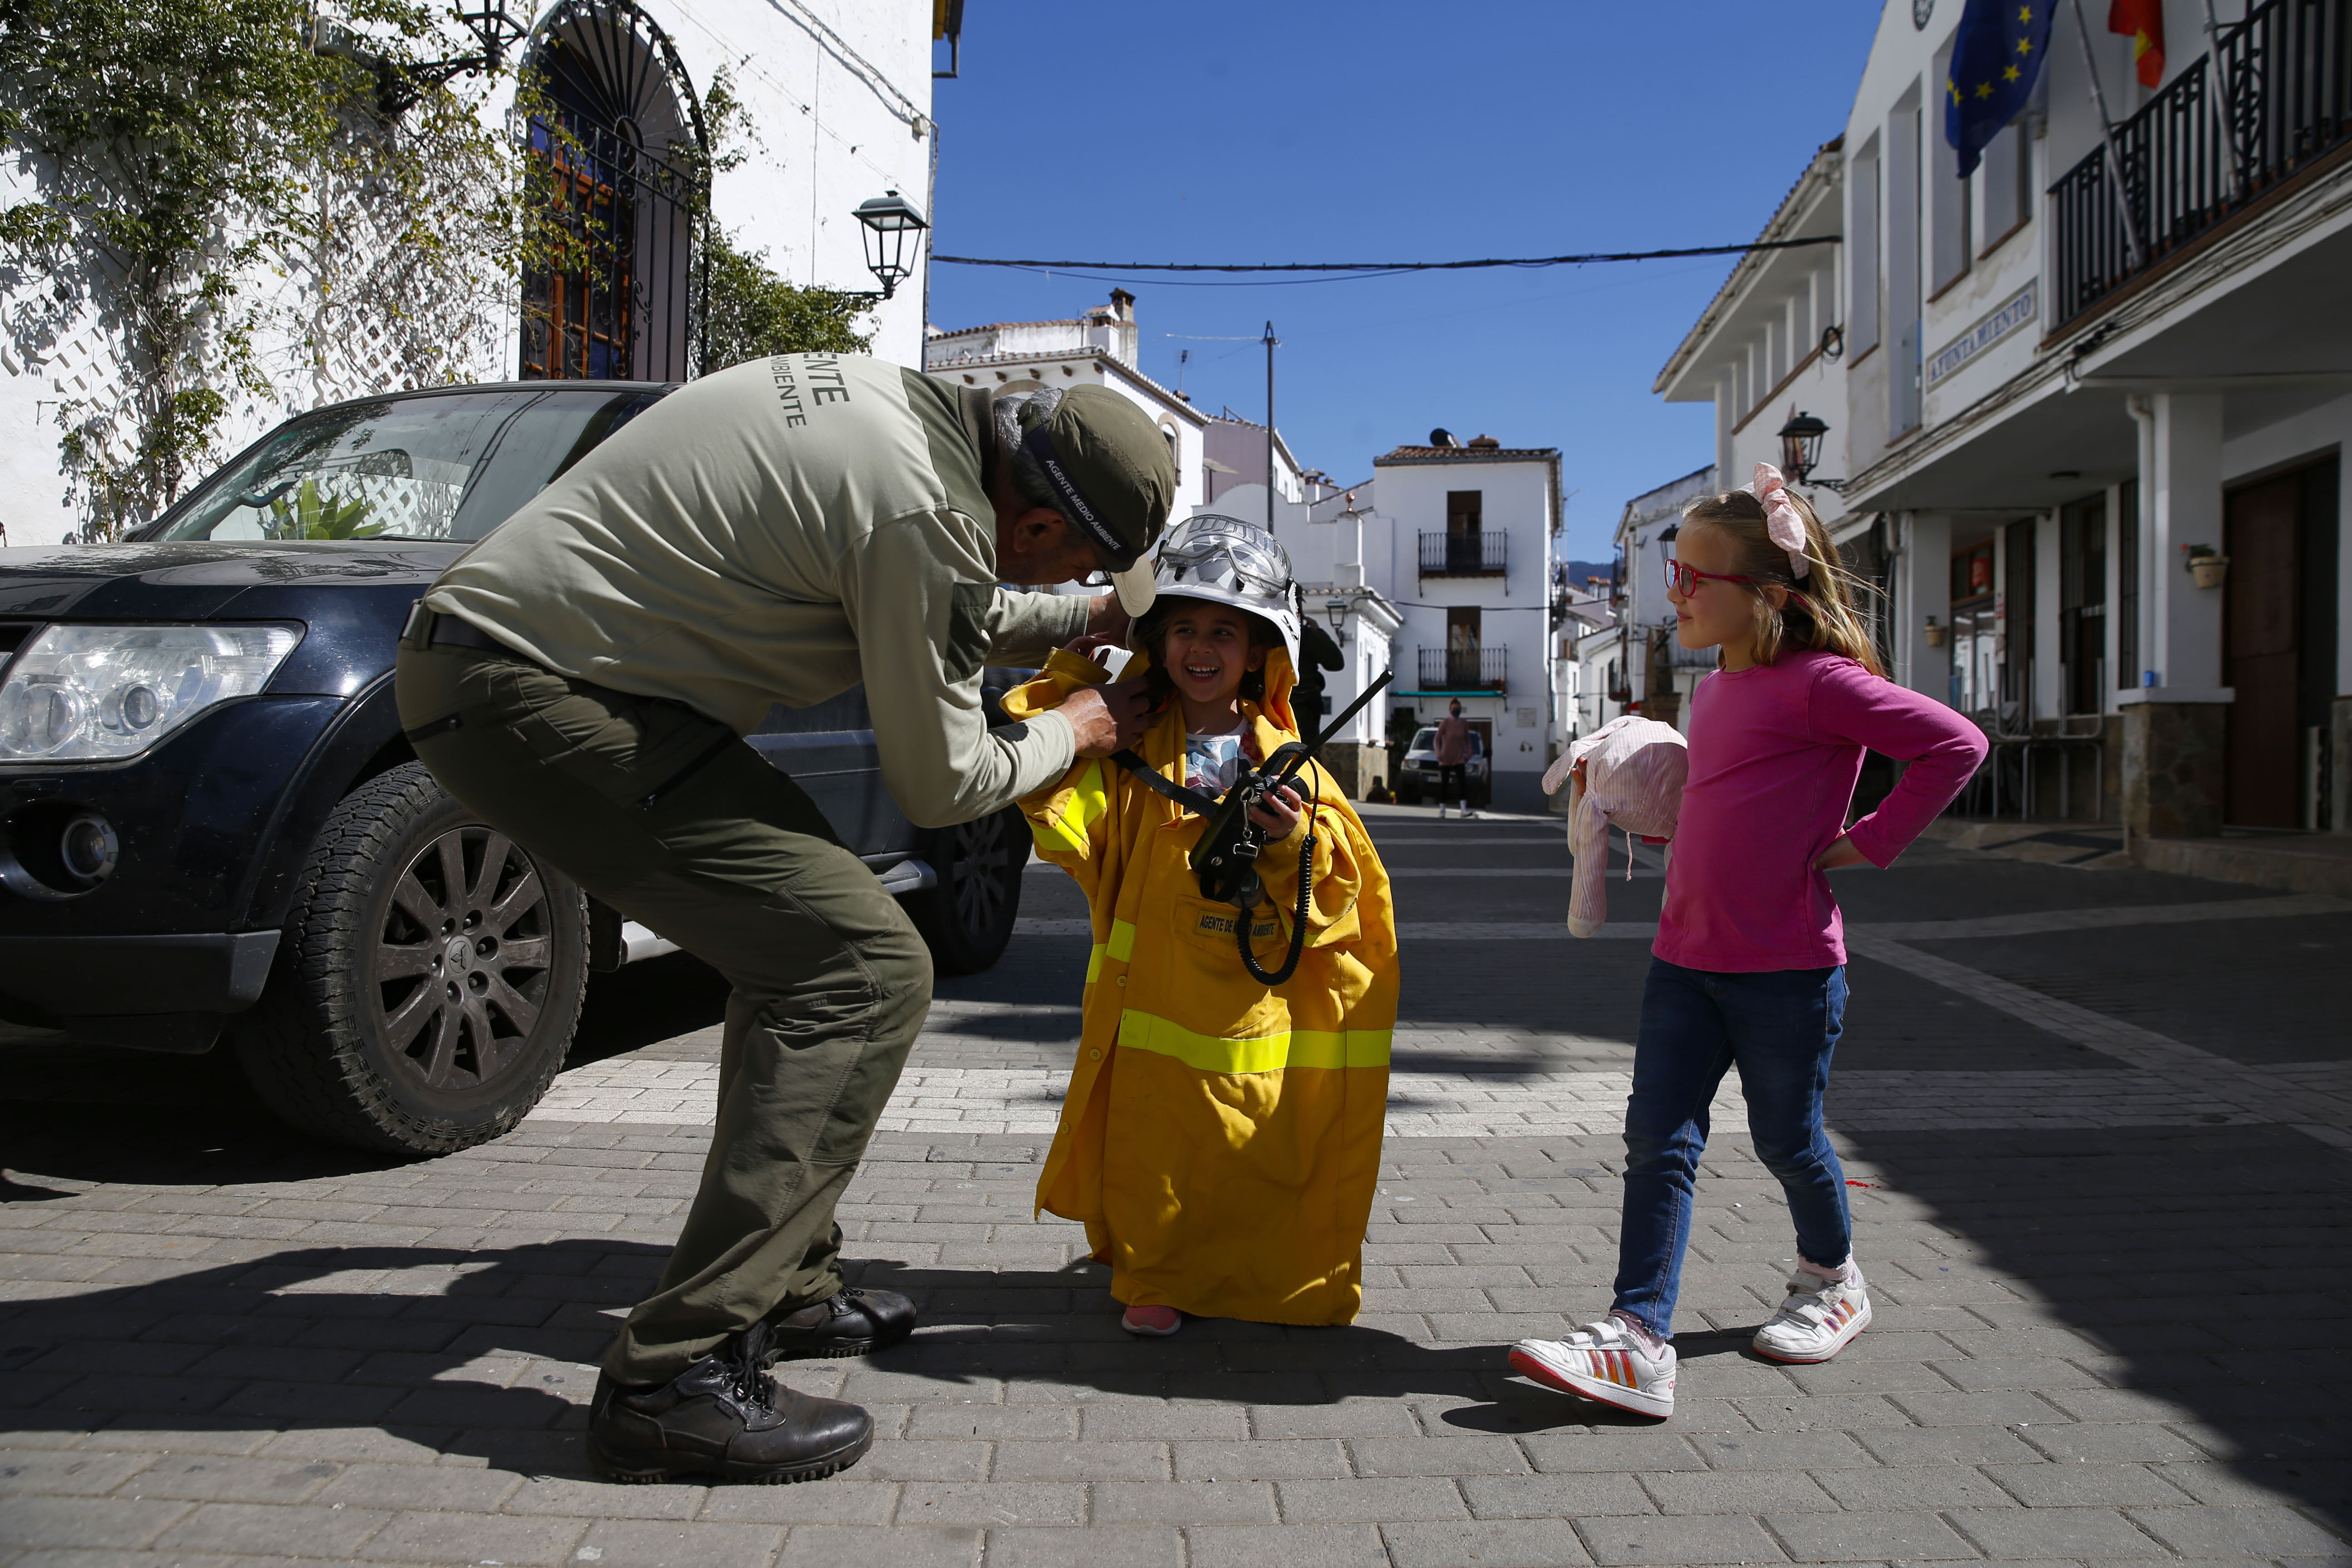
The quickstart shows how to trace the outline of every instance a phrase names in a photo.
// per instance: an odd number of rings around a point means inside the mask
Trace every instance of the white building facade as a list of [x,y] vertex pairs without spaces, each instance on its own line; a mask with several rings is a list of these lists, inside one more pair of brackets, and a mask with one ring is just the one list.
[[1749,257],[1659,377],[1663,395],[1716,402],[1718,461],[1735,483],[1801,407],[1831,425],[1811,492],[1857,569],[1885,584],[1883,642],[1896,678],[1979,717],[1995,743],[1969,809],[2120,821],[2135,855],[2163,868],[2214,867],[2222,831],[2352,830],[2352,645],[2341,633],[2352,599],[2344,446],[2352,436],[2352,321],[2342,281],[2352,275],[2352,77],[2340,63],[2352,10],[2340,0],[2257,0],[2210,36],[2203,5],[2167,3],[2165,72],[2152,88],[2135,79],[2130,40],[2059,8],[2033,98],[1963,180],[1941,124],[1958,0],[1885,8],[1843,135],[1822,149],[1765,232],[1768,238],[1836,232],[1843,242]]
[[1390,694],[1391,707],[1425,722],[1444,714],[1454,700],[1484,740],[1492,763],[1493,801],[1501,810],[1542,810],[1540,780],[1561,738],[1553,673],[1553,552],[1561,517],[1559,452],[1552,447],[1510,448],[1484,435],[1465,445],[1434,431],[1430,446],[1402,446],[1373,460],[1378,509],[1385,519],[1391,578],[1403,623],[1395,637],[1397,680]]
[[[470,379],[683,379],[700,369],[695,346],[705,233],[687,193],[698,164],[731,150],[740,160],[713,174],[709,218],[791,283],[859,293],[875,290],[854,208],[893,189],[928,215],[937,139],[931,115],[933,6],[860,5],[849,0],[561,0],[536,12],[519,6],[530,29],[515,52],[547,73],[552,108],[571,138],[569,196],[609,243],[575,272],[515,279],[503,323],[491,320],[467,355]],[[95,316],[0,335],[0,478],[12,543],[47,543],[77,532],[81,521],[60,447],[59,406],[122,374],[109,326]],[[268,395],[236,391],[214,449],[224,457],[287,416],[342,398],[403,388],[400,373],[369,351],[362,330],[343,334],[326,370],[283,341],[257,344]],[[913,247],[911,275],[859,322],[878,355],[911,366],[921,355],[927,247]],[[701,101],[723,72],[749,132],[732,150],[712,147]],[[40,169],[15,149],[0,168],[0,204],[38,198]],[[263,268],[249,286],[299,297],[307,285],[299,269],[282,280]],[[521,126],[524,158],[550,156],[544,127]],[[503,97],[484,104],[485,121],[504,128],[510,103]]]
[[1713,651],[1684,649],[1675,638],[1675,616],[1667,595],[1663,562],[1672,557],[1683,508],[1694,500],[1718,491],[1717,470],[1710,466],[1628,501],[1614,537],[1620,563],[1614,638],[1587,637],[1579,652],[1596,693],[1596,728],[1603,703],[1610,707],[1609,718],[1633,711],[1686,730],[1688,700],[1700,678],[1716,666]]

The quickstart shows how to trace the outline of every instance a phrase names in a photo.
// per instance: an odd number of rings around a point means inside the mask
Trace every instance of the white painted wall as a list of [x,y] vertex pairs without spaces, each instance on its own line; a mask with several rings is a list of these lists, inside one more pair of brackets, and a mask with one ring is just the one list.
[[[876,5],[853,0],[641,0],[647,14],[668,34],[696,95],[705,94],[723,65],[730,74],[753,133],[741,165],[717,177],[714,214],[742,245],[768,250],[767,263],[794,283],[864,292],[875,288],[852,209],[894,186],[929,216],[936,139],[931,121],[929,7],[917,5]],[[102,346],[103,337],[84,326],[62,353],[31,364],[12,346],[0,358],[0,518],[12,543],[51,543],[78,525],[58,450],[57,405],[77,377],[105,373],[79,345]],[[374,384],[321,387],[290,373],[277,376],[271,397],[240,402],[219,438],[224,458],[285,417],[327,401],[394,388]],[[875,314],[874,353],[900,364],[920,364],[927,271],[919,268]],[[514,375],[519,346],[519,310],[476,373],[485,380]],[[14,154],[0,162],[0,203],[13,204],[35,194],[29,169]],[[502,125],[507,105],[494,101],[485,117]],[[283,358],[282,346],[264,342],[263,363]]]

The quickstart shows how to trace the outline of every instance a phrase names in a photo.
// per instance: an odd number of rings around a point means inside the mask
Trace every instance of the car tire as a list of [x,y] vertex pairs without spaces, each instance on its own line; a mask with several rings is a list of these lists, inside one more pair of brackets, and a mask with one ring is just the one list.
[[1402,782],[1396,786],[1396,798],[1399,804],[1416,805],[1422,802],[1422,790],[1417,783]]
[[415,763],[377,775],[341,801],[312,847],[265,996],[235,1025],[235,1045],[247,1079],[276,1115],[302,1131],[342,1144],[415,1155],[440,1155],[509,1132],[545,1092],[567,1054],[581,1008],[587,970],[587,902],[578,887],[469,813]]
[[1030,837],[1025,818],[1016,807],[933,833],[923,852],[938,879],[934,886],[906,897],[902,902],[931,951],[936,971],[949,974],[972,974],[992,966],[1006,950],[1016,921]]

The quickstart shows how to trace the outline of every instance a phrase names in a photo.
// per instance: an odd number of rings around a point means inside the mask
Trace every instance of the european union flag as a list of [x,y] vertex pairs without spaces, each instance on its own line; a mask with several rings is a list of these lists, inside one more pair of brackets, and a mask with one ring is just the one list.
[[1968,0],[1956,35],[1947,88],[1946,135],[1958,152],[1960,175],[1967,177],[1978,165],[1982,149],[2012,120],[2028,100],[2048,43],[2054,0]]

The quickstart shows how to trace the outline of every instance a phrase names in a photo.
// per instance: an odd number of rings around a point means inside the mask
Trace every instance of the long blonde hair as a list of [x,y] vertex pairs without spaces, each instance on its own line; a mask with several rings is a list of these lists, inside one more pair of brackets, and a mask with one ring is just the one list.
[[[1833,652],[1854,660],[1876,676],[1886,676],[1884,663],[1857,603],[1876,587],[1845,569],[1822,522],[1805,499],[1792,490],[1786,492],[1804,523],[1809,572],[1801,582],[1793,572],[1790,553],[1769,539],[1764,504],[1745,489],[1734,489],[1689,502],[1682,514],[1685,527],[1702,524],[1721,531],[1738,545],[1737,574],[1750,580],[1741,585],[1750,596],[1754,619],[1756,663],[1771,665],[1784,648]],[[1775,584],[1790,589],[1785,604],[1776,609],[1763,588]]]

